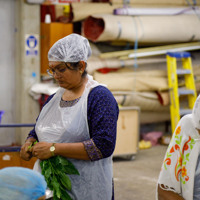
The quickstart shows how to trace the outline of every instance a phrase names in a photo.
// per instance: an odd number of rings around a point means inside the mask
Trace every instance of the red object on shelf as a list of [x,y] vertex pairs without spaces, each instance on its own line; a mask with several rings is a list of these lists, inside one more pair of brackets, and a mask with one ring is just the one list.
[[103,68],[96,70],[98,71],[105,74],[105,73],[114,72],[112,71],[117,71],[119,69],[117,68]]
[[105,26],[104,22],[102,18],[97,18],[90,16],[84,20],[82,25],[84,34],[86,37],[88,39],[94,42],[95,42],[102,33],[104,30]]
[[45,22],[45,18],[46,14],[50,14],[51,18],[51,22],[56,22],[55,7],[55,5],[41,5],[41,22]]

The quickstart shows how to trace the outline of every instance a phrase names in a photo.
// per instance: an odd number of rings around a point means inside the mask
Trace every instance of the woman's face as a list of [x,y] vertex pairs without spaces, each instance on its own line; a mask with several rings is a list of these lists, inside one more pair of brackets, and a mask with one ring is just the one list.
[[[78,87],[82,84],[82,77],[80,71],[84,72],[83,67],[83,65],[81,68],[81,65],[79,70],[72,70],[68,68],[65,64],[66,63],[55,61],[49,61],[49,67],[54,73],[53,77],[54,77],[55,81],[56,80],[60,87],[62,87],[66,89],[72,90]],[[71,68],[72,68],[69,64],[68,66]]]

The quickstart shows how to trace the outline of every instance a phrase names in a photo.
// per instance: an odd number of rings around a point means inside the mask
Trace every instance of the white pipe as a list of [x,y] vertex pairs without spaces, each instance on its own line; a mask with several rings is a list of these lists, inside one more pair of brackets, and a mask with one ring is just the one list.
[[132,53],[128,55],[129,58],[133,58],[138,57],[136,58],[140,57],[144,57],[158,55],[166,54],[168,52],[174,52],[185,51],[196,50],[200,49],[200,46],[192,46],[190,47],[186,47],[176,48],[161,50],[146,52],[137,53],[136,51],[136,53]]
[[144,15],[171,15],[188,14],[200,14],[200,10],[199,7],[191,7],[185,8],[187,7],[171,8],[135,8],[126,7],[122,8],[114,9],[113,14],[118,15],[129,15],[133,16]]

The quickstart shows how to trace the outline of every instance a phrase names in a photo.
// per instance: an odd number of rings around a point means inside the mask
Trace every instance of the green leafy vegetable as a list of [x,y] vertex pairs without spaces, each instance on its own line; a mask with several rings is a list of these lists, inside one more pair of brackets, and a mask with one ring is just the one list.
[[49,188],[49,189],[53,191],[53,198],[54,200],[58,200],[62,198],[62,200],[72,200],[68,193],[67,194],[67,190],[70,191],[72,187],[71,182],[67,174],[70,174],[79,175],[79,172],[71,162],[65,158],[61,156],[55,156],[46,160],[42,160],[40,164],[41,165],[42,173],[44,176],[47,183],[47,185]]
[[36,141],[32,143],[28,146],[28,150],[30,150],[32,146],[33,146],[38,142]]
[[[48,159],[44,160],[43,159],[40,163],[41,169],[47,183],[48,188],[53,191],[53,199],[56,200],[61,200],[59,199],[66,200],[72,200],[70,196],[66,190],[71,191],[72,186],[71,183],[70,179],[67,175],[67,174],[80,175],[78,171],[75,167],[72,162],[71,162],[67,159],[61,156],[55,156]],[[37,143],[37,141],[31,144],[28,148],[29,149]]]

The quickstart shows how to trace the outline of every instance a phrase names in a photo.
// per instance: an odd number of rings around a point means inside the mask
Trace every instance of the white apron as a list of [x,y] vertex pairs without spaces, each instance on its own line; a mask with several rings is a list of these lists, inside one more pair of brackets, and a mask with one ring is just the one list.
[[[53,143],[69,143],[82,142],[90,139],[88,123],[87,118],[87,101],[88,95],[91,89],[99,85],[92,77],[88,75],[88,81],[86,85],[85,89],[80,100],[76,104],[71,107],[60,107],[60,101],[65,89],[61,88],[57,91],[53,98],[44,106],[41,112],[37,121],[35,129],[40,142],[43,141]],[[69,159],[75,166],[79,170],[80,175],[69,175],[72,183],[72,191],[67,193],[69,193],[73,200],[111,200],[112,194],[112,178],[113,174],[112,167],[112,157],[108,157],[97,161],[88,161],[73,159]],[[39,160],[35,162],[34,170],[41,172],[40,162]]]

